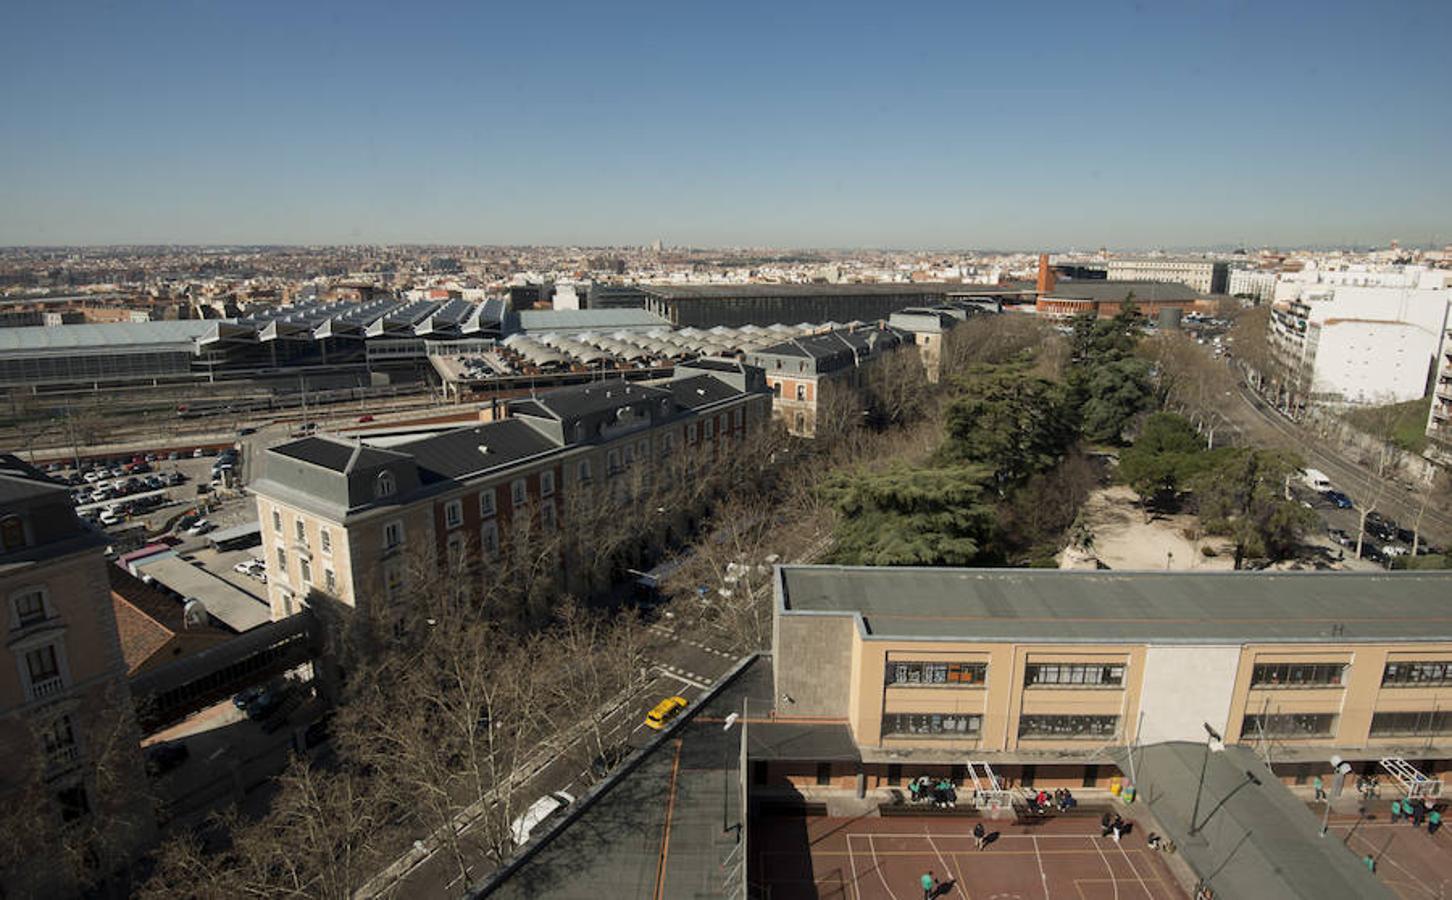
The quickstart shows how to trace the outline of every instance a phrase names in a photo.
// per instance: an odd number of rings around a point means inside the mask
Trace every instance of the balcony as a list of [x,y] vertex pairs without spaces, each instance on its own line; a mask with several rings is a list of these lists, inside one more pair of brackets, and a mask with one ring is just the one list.
[[29,697],[33,701],[62,694],[66,688],[64,677],[57,675],[40,680],[31,682],[29,690]]

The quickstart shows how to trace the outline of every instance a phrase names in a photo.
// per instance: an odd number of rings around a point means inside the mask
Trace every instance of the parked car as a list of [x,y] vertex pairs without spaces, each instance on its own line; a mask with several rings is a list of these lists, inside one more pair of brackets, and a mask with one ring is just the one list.
[[645,720],[646,725],[655,730],[662,730],[683,709],[689,704],[685,698],[678,696],[673,696],[663,700],[647,713]]
[[511,827],[511,834],[517,846],[525,844],[535,829],[547,819],[575,802],[575,798],[567,792],[559,791],[544,796],[535,801],[522,815],[513,820]]
[[262,720],[268,718],[282,706],[284,695],[281,689],[273,687],[268,687],[261,691],[245,708],[248,718],[255,720]]
[[237,435],[241,437],[255,434],[257,430],[255,427],[243,427],[238,429]]
[[1324,497],[1338,508],[1345,509],[1353,509],[1354,505],[1349,497],[1340,491],[1330,490],[1323,493]]
[[145,756],[146,766],[148,773],[153,776],[159,776],[176,768],[189,758],[189,749],[184,743],[176,741],[156,744],[147,749]]
[[207,519],[202,518],[190,526],[187,530],[188,534],[195,536],[203,535],[211,531],[215,528]]
[[232,700],[236,708],[245,711],[250,705],[254,701],[267,689],[263,686],[259,685],[255,685],[244,689],[233,696]]
[[370,414],[366,414],[358,417],[357,422],[361,424],[364,423],[369,423],[374,421],[374,416]]

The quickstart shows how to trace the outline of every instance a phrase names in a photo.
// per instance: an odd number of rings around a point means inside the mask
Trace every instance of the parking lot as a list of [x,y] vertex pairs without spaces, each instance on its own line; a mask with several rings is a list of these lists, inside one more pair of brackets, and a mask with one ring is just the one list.
[[[157,532],[186,512],[187,508],[230,496],[216,465],[224,459],[214,450],[209,455],[155,454],[135,454],[130,457],[83,463],[79,470],[62,464],[48,467],[48,475],[70,485],[78,513],[92,523],[109,530],[118,530],[143,525],[149,534]],[[240,463],[240,457],[229,464],[235,469]]]

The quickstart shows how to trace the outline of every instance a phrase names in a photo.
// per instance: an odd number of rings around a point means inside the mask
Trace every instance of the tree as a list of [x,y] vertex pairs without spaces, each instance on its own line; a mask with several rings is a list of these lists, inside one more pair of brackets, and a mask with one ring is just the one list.
[[1030,376],[1022,365],[981,368],[959,384],[961,393],[947,408],[942,456],[945,461],[988,466],[1001,497],[1032,474],[1055,466],[1074,438],[1074,419],[1063,387],[1043,378]]
[[1235,568],[1240,569],[1246,557],[1267,557],[1273,560],[1284,558],[1292,551],[1299,536],[1315,524],[1314,513],[1292,499],[1288,499],[1287,486],[1300,470],[1300,459],[1282,451],[1236,448],[1220,451],[1214,465],[1197,474],[1191,483],[1200,519],[1208,531],[1229,536],[1235,544]]
[[915,468],[899,464],[880,472],[846,473],[828,480],[824,488],[839,512],[834,561],[846,565],[969,565],[982,561],[987,556],[994,530],[994,510],[985,499],[990,472],[984,467],[960,465],[931,468]]
[[1073,319],[1070,341],[1070,361],[1067,376],[1074,408],[1080,410],[1083,435],[1094,441],[1119,442],[1134,416],[1148,406],[1152,397],[1148,362],[1133,355],[1140,339],[1140,318],[1129,294],[1119,314],[1110,319],[1098,319],[1088,314]]
[[1160,494],[1175,494],[1210,463],[1211,455],[1204,451],[1199,436],[1192,425],[1182,417],[1171,413],[1154,413],[1146,419],[1133,445],[1120,453],[1118,478],[1136,491],[1147,511]]

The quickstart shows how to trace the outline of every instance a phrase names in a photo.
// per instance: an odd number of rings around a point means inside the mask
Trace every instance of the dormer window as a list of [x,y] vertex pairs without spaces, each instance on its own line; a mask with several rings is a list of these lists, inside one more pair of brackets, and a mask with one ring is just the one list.
[[0,545],[6,553],[22,549],[26,546],[24,523],[18,515],[7,515],[0,519]]
[[380,499],[392,496],[396,493],[397,489],[395,479],[391,471],[384,470],[377,476],[375,484],[375,498]]

